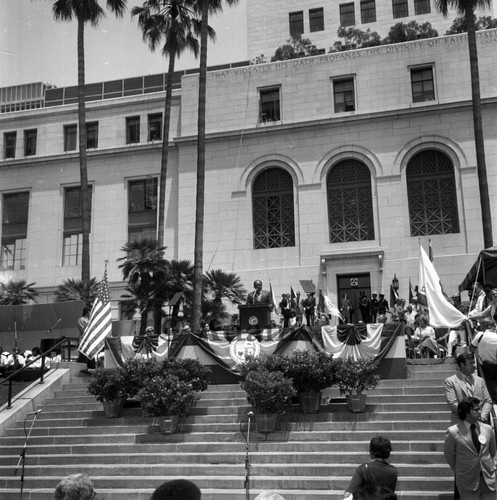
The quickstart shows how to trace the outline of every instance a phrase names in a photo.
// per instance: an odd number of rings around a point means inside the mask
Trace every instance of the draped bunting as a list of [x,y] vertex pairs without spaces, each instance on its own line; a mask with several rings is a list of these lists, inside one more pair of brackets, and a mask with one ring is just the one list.
[[366,325],[347,325],[348,329],[344,329],[334,326],[325,326],[321,327],[324,346],[325,350],[336,357],[345,358],[351,358],[355,360],[362,358],[369,359],[377,357],[380,351],[381,335],[384,324],[368,324]]
[[[404,322],[385,324],[349,325],[315,327],[279,328],[252,331],[247,334],[240,335],[235,331],[213,331],[199,336],[191,333],[176,335],[169,346],[168,339],[163,335],[159,336],[157,346],[151,356],[156,356],[160,359],[167,357],[169,351],[171,357],[191,357],[202,358],[216,371],[238,376],[240,364],[246,355],[286,354],[296,349],[328,352],[335,357],[372,358],[380,362],[380,375],[384,378],[405,378],[405,364]],[[141,353],[135,354],[133,343],[136,337],[112,337],[106,339],[109,353],[115,366],[122,366],[125,360],[137,355],[145,357],[150,355]]]

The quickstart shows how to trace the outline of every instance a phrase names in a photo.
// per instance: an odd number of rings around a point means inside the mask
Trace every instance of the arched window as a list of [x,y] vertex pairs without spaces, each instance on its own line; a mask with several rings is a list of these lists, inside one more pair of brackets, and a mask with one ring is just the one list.
[[256,178],[253,184],[253,217],[254,249],[295,246],[294,209],[293,182],[290,174],[281,168],[271,167],[260,173]]
[[339,162],[332,168],[327,177],[328,218],[330,243],[370,240],[374,240],[374,223],[370,172],[366,165],[356,159],[348,159]]
[[438,234],[459,233],[458,213],[454,169],[452,162],[446,154],[436,150],[425,150],[415,155],[408,163],[406,171],[411,236],[417,236]]

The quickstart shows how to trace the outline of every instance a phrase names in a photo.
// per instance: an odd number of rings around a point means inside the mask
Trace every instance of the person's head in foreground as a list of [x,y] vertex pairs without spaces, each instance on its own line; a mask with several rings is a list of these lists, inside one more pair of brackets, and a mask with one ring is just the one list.
[[86,474],[77,473],[79,474],[74,474],[64,477],[57,486],[55,490],[55,500],[92,500],[96,495],[93,484],[89,476]]
[[385,460],[389,458],[392,448],[391,443],[389,439],[385,437],[380,435],[381,436],[376,436],[371,439],[369,449],[370,454],[373,459],[381,459]]
[[157,488],[152,495],[151,500],[201,500],[201,491],[195,484],[190,481],[183,479],[176,479],[164,483]]
[[256,500],[286,500],[281,495],[274,491],[267,490],[263,490],[255,499]]

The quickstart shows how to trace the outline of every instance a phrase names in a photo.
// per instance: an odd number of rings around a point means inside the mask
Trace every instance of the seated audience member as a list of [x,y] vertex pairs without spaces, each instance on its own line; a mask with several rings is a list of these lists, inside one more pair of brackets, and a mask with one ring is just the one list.
[[0,347],[0,375],[1,377],[4,373],[6,369],[6,365],[8,353],[4,352],[2,347]]
[[394,494],[397,482],[398,471],[396,467],[387,462],[392,448],[390,440],[383,436],[376,436],[371,439],[369,449],[371,461],[360,465],[356,470],[351,480],[347,489],[344,493],[344,498],[349,498],[351,493],[356,499],[356,493],[360,491],[362,487],[368,487],[368,485],[380,487],[386,487]]
[[92,500],[95,496],[95,492],[93,484],[88,475],[78,473],[80,474],[74,474],[67,476],[60,481],[55,490],[55,500]]
[[267,490],[263,490],[255,499],[256,500],[286,500],[281,495],[274,491]]
[[433,357],[438,354],[438,346],[436,340],[436,333],[434,329],[428,324],[428,320],[426,316],[421,316],[419,319],[419,326],[415,330],[414,334],[414,338],[419,342],[419,347],[421,351],[422,356],[426,358],[429,357]]
[[19,348],[14,348],[12,354],[11,354],[7,357],[6,366],[8,370],[16,370],[20,368],[25,365],[25,359],[23,355],[21,353]]
[[193,482],[183,479],[176,479],[164,483],[156,489],[152,495],[151,500],[201,500],[201,491]]
[[[28,368],[41,368],[42,366],[42,358],[36,359],[36,358],[42,354],[40,348],[36,346],[32,348],[32,353],[29,359],[30,360],[26,359],[26,363],[28,366]],[[45,365],[47,368],[46,364]]]

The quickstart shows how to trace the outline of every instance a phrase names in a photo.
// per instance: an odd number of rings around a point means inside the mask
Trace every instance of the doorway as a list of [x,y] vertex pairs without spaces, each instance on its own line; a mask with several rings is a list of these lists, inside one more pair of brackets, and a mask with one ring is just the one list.
[[369,318],[364,318],[362,317],[359,305],[359,300],[361,292],[365,292],[366,296],[370,301],[371,297],[371,280],[370,273],[353,273],[355,274],[337,275],[337,284],[339,308],[341,309],[344,299],[344,295],[345,293],[352,303],[353,309],[350,319],[350,323],[357,323],[362,320],[365,323],[369,322]]

